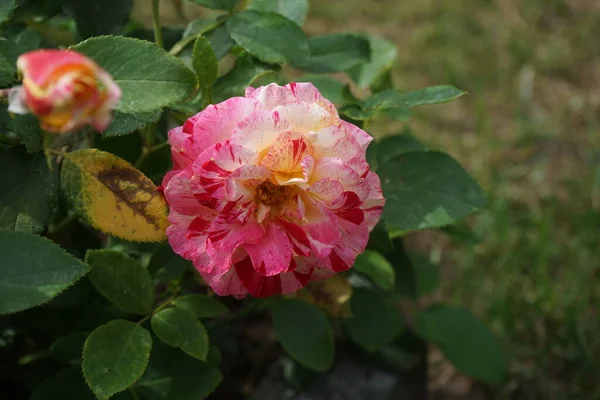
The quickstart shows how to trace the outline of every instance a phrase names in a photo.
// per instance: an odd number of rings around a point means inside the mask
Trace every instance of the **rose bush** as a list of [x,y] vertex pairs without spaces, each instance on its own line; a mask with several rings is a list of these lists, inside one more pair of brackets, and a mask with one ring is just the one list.
[[[491,384],[502,381],[507,365],[491,333],[468,310],[419,300],[436,289],[440,274],[436,266],[404,246],[403,237],[411,232],[451,225],[484,206],[486,196],[455,159],[418,141],[410,128],[414,108],[454,100],[466,93],[448,84],[406,91],[396,89],[391,71],[396,52],[394,43],[367,34],[333,33],[308,37],[301,28],[308,11],[308,0],[193,0],[215,10],[211,15],[176,26],[162,27],[158,0],[150,0],[154,29],[146,29],[131,17],[132,1],[6,0],[0,6],[0,93],[6,95],[0,105],[0,372],[1,398],[63,399],[200,400],[222,387],[241,398],[256,382],[271,356],[282,358],[288,379],[296,389],[308,376],[296,364],[323,373],[334,365],[337,350],[383,365],[410,367],[427,356],[425,342],[436,345],[462,373]],[[261,342],[258,365],[244,351],[255,347],[255,340]],[[249,331],[265,332],[248,344]]]

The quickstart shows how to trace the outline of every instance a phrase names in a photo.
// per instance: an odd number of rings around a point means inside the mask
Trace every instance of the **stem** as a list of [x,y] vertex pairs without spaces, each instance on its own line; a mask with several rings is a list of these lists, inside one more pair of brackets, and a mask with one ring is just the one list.
[[159,8],[159,4],[160,0],[152,0],[152,15],[153,25],[155,40],[156,44],[161,48],[165,47],[164,46],[161,27],[160,22]]
[[50,232],[54,235],[58,234],[60,232],[69,225],[77,219],[76,215],[74,214],[70,214],[57,224],[54,226]]
[[134,400],[140,400],[140,398],[135,391],[131,388],[128,389],[131,395]]
[[205,107],[211,104],[213,104],[213,94],[212,87],[205,87],[203,91],[203,99],[204,105]]
[[169,143],[168,142],[164,142],[160,144],[150,148],[144,147],[142,149],[142,153],[136,162],[134,166],[139,169],[153,152],[157,151],[169,145]]
[[151,313],[143,318],[139,321],[138,320],[137,324],[140,325],[149,319],[154,315],[164,308],[168,306],[178,295],[178,293],[174,293],[173,295],[168,298],[163,302],[156,307]]

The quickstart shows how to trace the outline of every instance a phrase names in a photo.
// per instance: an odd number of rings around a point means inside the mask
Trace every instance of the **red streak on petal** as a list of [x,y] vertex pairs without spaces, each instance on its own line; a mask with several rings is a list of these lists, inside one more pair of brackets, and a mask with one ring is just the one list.
[[339,256],[336,251],[337,250],[332,250],[329,256],[329,257],[333,271],[338,272],[346,271],[350,268]]

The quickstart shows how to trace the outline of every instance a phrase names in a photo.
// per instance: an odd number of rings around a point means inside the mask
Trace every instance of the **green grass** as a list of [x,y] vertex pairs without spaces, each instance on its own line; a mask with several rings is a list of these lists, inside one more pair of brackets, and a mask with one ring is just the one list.
[[431,251],[441,248],[445,280],[441,293],[453,303],[468,306],[484,319],[501,340],[511,360],[510,381],[496,391],[501,399],[510,395],[528,399],[600,399],[597,377],[600,369],[600,244],[599,240],[600,216],[600,74],[600,4],[594,1],[531,0],[399,1],[348,0],[332,2],[313,1],[307,28],[314,33],[358,30],[380,35],[397,42],[400,57],[394,69],[395,84],[407,90],[433,84],[453,84],[471,94],[452,103],[423,109],[413,125],[417,136],[432,146],[450,152],[469,169],[490,195],[490,208],[468,220],[478,244],[456,239],[448,247],[426,233],[414,235],[423,237]]

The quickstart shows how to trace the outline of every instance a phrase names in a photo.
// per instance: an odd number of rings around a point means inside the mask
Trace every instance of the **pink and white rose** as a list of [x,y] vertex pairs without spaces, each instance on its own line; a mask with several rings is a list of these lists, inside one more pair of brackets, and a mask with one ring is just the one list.
[[351,268],[357,255],[365,250],[370,232],[378,221],[385,202],[378,176],[370,170],[365,158],[366,149],[372,137],[356,126],[340,119],[335,107],[311,83],[292,83],[285,86],[273,84],[255,89],[248,88],[244,97],[235,97],[207,108],[169,132],[174,168],[163,179],[164,194],[171,208],[167,233],[171,245],[176,253],[192,261],[202,276],[217,294],[223,295],[264,297],[299,290],[312,280],[320,280]]

